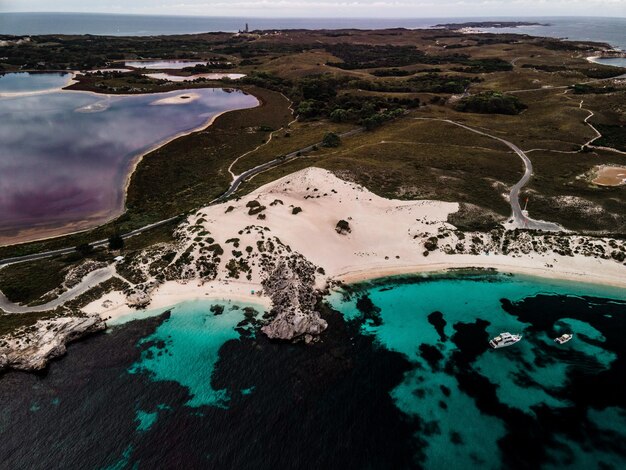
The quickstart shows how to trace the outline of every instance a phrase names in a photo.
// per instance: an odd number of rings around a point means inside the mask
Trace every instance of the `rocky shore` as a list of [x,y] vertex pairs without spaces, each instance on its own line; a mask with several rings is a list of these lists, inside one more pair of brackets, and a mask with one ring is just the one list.
[[61,317],[38,321],[33,326],[25,328],[12,335],[0,339],[0,371],[11,368],[12,369],[27,371],[35,371],[44,369],[49,361],[65,354],[67,344],[90,334],[104,330],[106,326],[105,322],[97,315],[82,317]]

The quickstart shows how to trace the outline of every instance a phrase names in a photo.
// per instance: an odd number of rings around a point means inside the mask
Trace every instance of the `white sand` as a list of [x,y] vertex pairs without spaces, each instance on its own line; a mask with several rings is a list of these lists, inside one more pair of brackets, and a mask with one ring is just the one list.
[[[437,251],[424,258],[423,237],[414,235],[430,234],[436,235],[440,228],[451,228],[446,222],[448,215],[458,209],[458,204],[438,201],[401,201],[382,198],[355,184],[338,179],[331,173],[321,169],[309,168],[266,185],[237,202],[233,211],[225,215],[223,205],[206,208],[200,211],[212,219],[205,225],[216,239],[236,235],[238,230],[253,223],[269,227],[272,233],[315,264],[324,268],[327,276],[348,281],[353,281],[393,274],[441,270],[464,267],[493,267],[503,271],[621,286],[626,287],[626,267],[614,261],[582,256],[560,256],[555,254],[503,255],[480,255],[460,254],[450,255]],[[247,215],[246,202],[255,199],[267,207],[265,220],[257,221]],[[352,232],[346,235],[337,234],[334,227],[340,218],[349,221]],[[292,216],[292,205],[304,209],[301,213]],[[282,200],[284,205],[269,206],[276,199]]]
[[168,73],[148,73],[143,75],[150,78],[161,80],[167,80],[173,82],[180,82],[193,81],[200,78],[204,78],[208,80],[219,80],[225,78],[233,80],[237,80],[241,78],[245,77],[245,74],[233,73],[206,73],[198,74],[187,76],[173,75]]
[[[152,299],[149,310],[157,309],[164,311],[168,308],[188,300],[201,299],[212,300],[229,301],[260,305],[266,308],[270,307],[269,298],[256,294],[263,288],[257,283],[234,280],[227,281],[219,281],[207,282],[203,284],[196,281],[185,283],[170,281],[161,285]],[[133,312],[126,304],[126,298],[122,293],[114,291],[89,304],[82,309],[87,314],[98,314],[105,320],[119,320],[126,316],[132,316]]]
[[[561,256],[550,252],[543,254],[492,255],[448,254],[437,250],[424,257],[424,241],[428,237],[454,228],[446,222],[448,215],[458,209],[458,204],[438,201],[405,201],[384,199],[355,184],[341,180],[326,170],[309,168],[290,175],[260,188],[242,199],[204,208],[188,218],[191,227],[201,225],[223,248],[226,253],[218,270],[217,280],[201,285],[196,281],[183,284],[168,282],[154,292],[150,309],[170,306],[188,299],[205,298],[241,300],[269,306],[269,299],[250,294],[250,290],[260,290],[261,275],[258,264],[252,267],[252,282],[228,281],[225,267],[235,246],[225,240],[238,238],[240,252],[249,246],[255,248],[261,231],[267,237],[278,237],[280,241],[324,270],[326,274],[318,276],[318,284],[321,288],[329,278],[350,282],[390,275],[444,270],[452,268],[491,267],[502,271],[622,287],[626,287],[626,267],[615,260],[581,256]],[[120,297],[113,293],[107,299],[114,304],[102,312],[102,299],[88,306],[87,310],[109,316],[121,315],[128,311]],[[246,204],[254,199],[265,207],[265,220],[249,214]],[[349,222],[351,233],[339,235],[334,228],[341,218]],[[300,207],[303,212],[293,215],[293,207]],[[244,229],[251,226],[259,227],[249,233]],[[189,241],[195,237],[195,232],[190,232]],[[225,212],[230,205],[234,209]]]
[[154,105],[170,105],[185,104],[193,102],[199,99],[200,95],[197,93],[182,93],[174,96],[159,99],[154,101],[149,104]]

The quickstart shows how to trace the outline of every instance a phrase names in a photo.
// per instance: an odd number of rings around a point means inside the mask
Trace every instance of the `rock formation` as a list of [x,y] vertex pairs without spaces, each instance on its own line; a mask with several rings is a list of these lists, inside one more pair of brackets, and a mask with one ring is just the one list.
[[39,320],[35,325],[22,329],[10,336],[2,338],[0,342],[0,370],[10,368],[28,371],[40,370],[46,367],[49,360],[66,354],[66,344],[89,334],[103,330],[107,327],[98,315],[83,317],[60,317],[43,320]]

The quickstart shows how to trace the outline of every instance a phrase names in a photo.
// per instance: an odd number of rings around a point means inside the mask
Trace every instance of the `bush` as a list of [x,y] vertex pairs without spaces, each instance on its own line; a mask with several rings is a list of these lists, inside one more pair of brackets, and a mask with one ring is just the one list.
[[86,257],[93,252],[93,247],[88,243],[83,243],[75,247],[76,252],[82,257]]
[[220,244],[215,243],[217,244],[213,244],[206,248],[210,251],[212,251],[215,256],[220,256],[224,254],[224,251]]
[[124,247],[124,239],[118,234],[114,234],[109,237],[108,242],[108,246],[110,250],[122,250]]
[[342,219],[342,220],[338,221],[335,228],[336,232],[340,234],[350,233],[352,231],[348,222]]
[[266,207],[262,205],[259,204],[259,205],[250,208],[248,214],[249,215],[255,215],[259,214],[266,209]]
[[497,114],[516,115],[528,107],[515,96],[502,94],[497,92],[490,91],[481,93],[461,99],[455,107],[456,111],[489,114]]
[[328,132],[324,137],[322,143],[323,146],[333,148],[337,147],[341,144],[341,140],[340,136],[335,133],[332,132]]
[[424,242],[424,247],[425,247],[427,251],[434,251],[438,246],[438,238],[433,236],[426,240],[425,244]]

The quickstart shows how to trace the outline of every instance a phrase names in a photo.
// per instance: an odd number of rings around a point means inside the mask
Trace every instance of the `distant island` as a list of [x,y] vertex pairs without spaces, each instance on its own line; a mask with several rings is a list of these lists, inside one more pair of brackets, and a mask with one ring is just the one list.
[[494,21],[478,21],[476,22],[448,23],[435,25],[434,28],[440,28],[455,31],[466,28],[514,28],[522,26],[550,26],[550,24],[533,22],[515,21],[496,22]]

